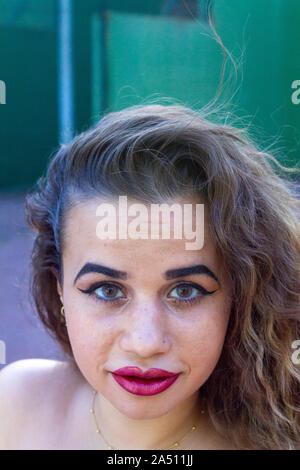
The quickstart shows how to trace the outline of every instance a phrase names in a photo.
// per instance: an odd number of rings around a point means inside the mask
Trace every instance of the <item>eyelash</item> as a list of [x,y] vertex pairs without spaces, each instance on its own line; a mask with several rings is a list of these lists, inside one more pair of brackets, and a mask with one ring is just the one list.
[[[171,292],[177,288],[184,286],[192,287],[202,294],[190,299],[182,299],[172,298],[172,303],[176,305],[184,305],[188,306],[195,304],[200,301],[202,297],[213,294],[216,290],[210,292],[203,288],[203,287],[192,282],[181,282],[172,288]],[[109,299],[101,298],[95,294],[95,291],[101,287],[106,286],[116,287],[121,290],[120,286],[116,284],[107,282],[103,282],[101,283],[92,285],[89,289],[86,290],[78,289],[82,292],[92,297],[97,301],[104,302],[109,302],[110,304],[119,305],[121,304],[124,297],[122,297],[115,299]]]

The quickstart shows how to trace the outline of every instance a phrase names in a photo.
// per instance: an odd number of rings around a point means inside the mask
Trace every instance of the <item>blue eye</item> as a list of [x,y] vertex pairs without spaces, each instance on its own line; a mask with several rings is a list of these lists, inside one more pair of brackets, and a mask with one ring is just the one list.
[[[174,290],[178,296],[172,296],[168,295],[168,298],[172,299],[173,303],[176,305],[180,305],[191,304],[199,301],[203,296],[213,294],[215,290],[210,292],[205,289],[201,286],[191,282],[189,283],[183,283],[179,284],[171,290],[171,294]],[[123,294],[121,287],[113,283],[103,282],[100,284],[98,283],[93,285],[86,290],[80,289],[80,291],[93,297],[97,301],[114,303],[118,304],[117,303],[126,298]]]
[[193,283],[182,283],[173,288],[171,292],[176,291],[177,295],[175,297],[168,295],[169,298],[173,299],[174,303],[178,305],[183,304],[192,304],[197,302],[204,296],[209,295],[215,292],[216,290],[210,292],[205,289],[201,286]]
[[174,290],[170,292],[177,291],[175,292],[179,295],[178,296],[174,298],[176,298],[180,300],[190,300],[193,298],[197,297],[197,294],[199,294],[199,290],[192,286],[187,284],[182,284],[172,289]]
[[119,289],[120,292],[120,288],[118,286],[111,284],[103,284],[103,285],[99,287],[94,290],[95,295],[101,299],[102,300],[109,300],[111,301],[116,300],[122,297],[122,293],[118,296],[116,296],[116,294]]
[[88,290],[78,289],[82,292],[91,296],[96,300],[107,302],[117,302],[121,299],[125,298],[122,294],[117,296],[116,295],[116,294],[119,290],[121,293],[121,289],[118,285],[106,282],[102,282],[101,284],[96,284],[92,285]]

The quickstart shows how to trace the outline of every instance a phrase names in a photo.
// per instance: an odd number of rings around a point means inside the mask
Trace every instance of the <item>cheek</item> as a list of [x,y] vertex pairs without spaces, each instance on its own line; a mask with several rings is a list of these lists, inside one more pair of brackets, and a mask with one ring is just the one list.
[[84,314],[76,309],[72,308],[68,316],[67,323],[68,333],[74,356],[78,364],[81,369],[86,369],[98,366],[104,363],[107,359],[110,350],[114,342],[114,329],[112,323],[102,318],[93,316],[90,314]]
[[222,309],[213,308],[213,305],[212,308],[207,308],[205,311],[199,312],[199,317],[190,330],[190,334],[183,332],[182,337],[185,338],[186,348],[186,354],[192,371],[196,374],[210,375],[217,363],[221,354],[227,329],[229,317],[228,313]]

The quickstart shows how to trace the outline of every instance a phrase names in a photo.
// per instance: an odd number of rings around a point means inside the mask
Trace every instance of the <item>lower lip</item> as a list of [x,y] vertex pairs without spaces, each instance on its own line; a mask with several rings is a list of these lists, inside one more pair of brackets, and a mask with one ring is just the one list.
[[158,379],[145,379],[134,377],[123,376],[116,374],[112,373],[112,375],[118,384],[122,387],[127,391],[133,394],[138,395],[147,396],[159,394],[171,386],[175,382],[179,375],[179,374],[175,375],[175,376]]

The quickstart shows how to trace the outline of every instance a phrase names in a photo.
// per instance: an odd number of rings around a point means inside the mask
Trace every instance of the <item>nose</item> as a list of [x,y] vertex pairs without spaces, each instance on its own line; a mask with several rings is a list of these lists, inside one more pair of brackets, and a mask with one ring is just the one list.
[[151,302],[144,303],[144,304],[135,305],[132,312],[124,319],[126,323],[124,327],[120,340],[120,346],[125,352],[134,354],[143,358],[151,357],[157,354],[167,353],[170,349],[171,345],[171,336],[169,331],[168,331],[166,319],[161,310]]

